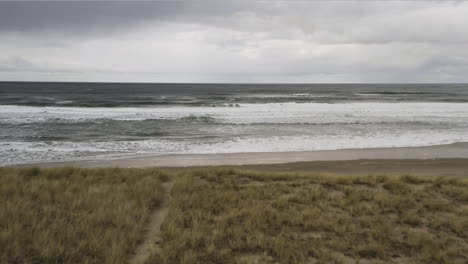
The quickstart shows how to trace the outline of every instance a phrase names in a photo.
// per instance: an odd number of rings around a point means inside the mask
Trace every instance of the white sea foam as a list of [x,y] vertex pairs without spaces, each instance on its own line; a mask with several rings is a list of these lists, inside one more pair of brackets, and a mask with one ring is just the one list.
[[238,124],[267,123],[310,123],[314,124],[331,123],[343,123],[400,121],[409,122],[413,121],[436,122],[447,121],[462,122],[468,122],[468,103],[374,103],[339,103],[335,104],[317,103],[278,103],[256,104],[242,104],[238,107],[173,107],[135,108],[94,108],[60,107],[0,106],[0,123],[18,123],[47,122],[51,120],[59,120],[77,121],[101,119],[126,120],[171,119],[177,119],[195,116],[213,117],[220,122]]
[[350,134],[343,131],[334,135],[310,136],[281,136],[259,137],[240,137],[213,143],[190,141],[177,141],[154,139],[155,140],[121,141],[66,142],[59,141],[37,142],[0,142],[0,165],[6,165],[33,162],[90,159],[105,159],[131,155],[188,153],[197,154],[220,153],[267,152],[302,151],[325,150],[357,148],[396,147],[421,146],[443,144],[468,141],[468,132],[463,130],[446,131],[440,130],[428,130],[416,132],[411,131],[396,133],[375,133],[363,135],[357,134]]

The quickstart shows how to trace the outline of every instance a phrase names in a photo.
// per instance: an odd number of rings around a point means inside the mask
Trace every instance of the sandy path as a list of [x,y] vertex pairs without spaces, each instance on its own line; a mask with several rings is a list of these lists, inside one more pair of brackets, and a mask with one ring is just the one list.
[[147,225],[144,230],[145,234],[144,235],[143,241],[137,248],[134,255],[130,256],[129,263],[132,264],[143,264],[154,250],[159,250],[161,239],[161,232],[160,228],[168,212],[169,208],[170,194],[172,187],[174,183],[174,179],[170,181],[165,183],[164,182],[163,186],[165,190],[164,198],[161,204],[152,214]]

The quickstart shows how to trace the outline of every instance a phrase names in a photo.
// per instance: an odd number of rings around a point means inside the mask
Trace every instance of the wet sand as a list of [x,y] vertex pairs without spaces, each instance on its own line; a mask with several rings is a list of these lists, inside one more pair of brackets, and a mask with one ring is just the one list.
[[20,165],[25,166],[36,165],[42,167],[75,166],[80,167],[162,167],[171,168],[217,166],[225,166],[274,171],[309,171],[352,174],[373,173],[409,173],[437,175],[457,175],[465,176],[468,172],[468,143],[455,143],[454,144],[418,147],[386,148],[352,149],[297,152],[251,153],[205,154],[185,154],[159,155],[123,158],[112,160],[97,160],[43,163]]
[[331,174],[348,175],[376,174],[399,175],[408,174],[422,176],[449,176],[468,177],[468,159],[371,159],[365,160],[331,161],[320,161],[298,162],[279,164],[247,165],[233,166],[228,166],[235,168],[249,170],[281,172],[311,172]]

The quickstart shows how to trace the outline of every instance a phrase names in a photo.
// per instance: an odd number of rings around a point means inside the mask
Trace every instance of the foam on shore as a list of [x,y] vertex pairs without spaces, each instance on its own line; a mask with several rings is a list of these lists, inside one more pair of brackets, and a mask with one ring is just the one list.
[[419,147],[385,148],[350,149],[294,152],[272,152],[250,153],[208,154],[183,154],[161,155],[152,155],[122,158],[109,160],[90,160],[63,162],[35,163],[34,165],[45,167],[69,166],[90,167],[176,167],[199,166],[240,165],[271,164],[276,164],[307,161],[332,161],[349,160],[372,159],[426,159],[449,158],[468,158],[468,143],[463,142],[451,144]]

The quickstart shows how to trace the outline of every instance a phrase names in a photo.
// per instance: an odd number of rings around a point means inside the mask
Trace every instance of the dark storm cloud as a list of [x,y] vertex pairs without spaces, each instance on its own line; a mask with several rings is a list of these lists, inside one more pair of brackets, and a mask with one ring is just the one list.
[[177,2],[137,2],[133,3],[127,2],[40,2],[0,2],[0,30],[11,31],[53,31],[57,30],[86,31],[97,28],[102,29],[132,25],[146,19],[162,19],[170,14],[182,10],[181,5]]
[[20,1],[16,2],[0,2],[0,31],[18,31],[22,32],[35,31],[93,31],[132,26],[139,23],[150,21],[186,21],[203,20],[203,18],[222,17],[243,10],[247,8],[244,1],[229,2],[215,1],[149,1],[119,2],[100,1],[96,2],[82,1],[55,1],[51,2],[33,1]]

